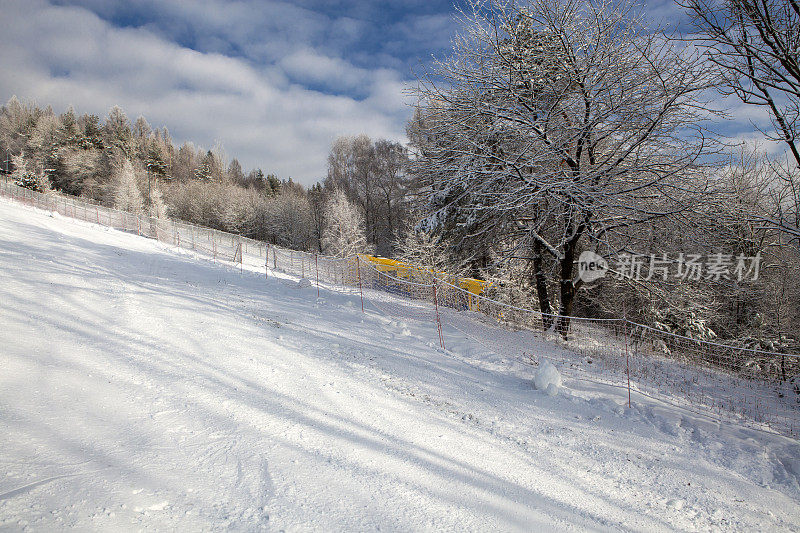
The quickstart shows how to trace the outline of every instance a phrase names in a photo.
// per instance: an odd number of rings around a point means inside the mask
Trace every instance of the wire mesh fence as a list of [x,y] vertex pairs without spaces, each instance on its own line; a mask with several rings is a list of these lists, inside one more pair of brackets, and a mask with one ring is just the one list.
[[306,279],[316,286],[360,296],[363,308],[365,302],[392,317],[427,322],[435,326],[436,337],[430,339],[446,349],[449,335],[457,334],[501,355],[535,366],[544,357],[554,362],[565,376],[629,389],[628,394],[643,394],[666,401],[677,402],[689,410],[768,428],[795,438],[800,431],[800,355],[745,348],[700,340],[663,331],[622,318],[609,319],[570,318],[569,334],[565,338],[554,329],[559,317],[503,303],[460,287],[457,280],[444,279],[437,273],[411,267],[388,270],[366,256],[339,258],[287,249],[245,237],[179,221],[116,210],[78,198],[52,193],[41,193],[25,189],[4,178],[0,182],[0,193],[17,201],[65,216],[156,239],[244,269],[262,271],[266,277],[278,271]]

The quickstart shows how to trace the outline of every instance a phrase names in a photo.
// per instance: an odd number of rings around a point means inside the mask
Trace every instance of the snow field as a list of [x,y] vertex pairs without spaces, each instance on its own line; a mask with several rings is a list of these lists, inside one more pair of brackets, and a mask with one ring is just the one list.
[[[322,290],[287,276],[244,273],[140,237],[47,214],[0,200],[0,529],[19,530],[308,530],[472,531],[591,530],[797,530],[800,523],[800,446],[794,440],[706,418],[657,401],[639,400],[628,410],[625,390],[565,378],[556,397],[535,389],[535,376],[555,385],[555,375],[486,349],[454,330],[447,330],[448,350],[438,348],[434,323],[388,318],[369,305],[363,314],[357,297]],[[542,342],[531,346],[542,361],[556,348]]]

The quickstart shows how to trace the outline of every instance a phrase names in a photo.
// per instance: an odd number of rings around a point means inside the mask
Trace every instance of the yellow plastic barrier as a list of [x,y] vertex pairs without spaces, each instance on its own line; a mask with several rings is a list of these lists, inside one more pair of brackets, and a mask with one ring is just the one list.
[[408,272],[412,267],[402,262],[386,258],[364,254],[361,257],[375,265],[376,270],[383,272],[387,272],[397,277],[408,277]]
[[[459,281],[459,286],[463,289],[476,296],[480,295],[485,289],[489,283],[485,281],[472,278],[461,278]],[[479,311],[479,305],[478,298],[470,296],[468,306],[471,311]]]
[[[368,261],[374,265],[375,269],[381,272],[385,272],[397,278],[408,278],[410,270],[420,270],[406,263],[382,257],[365,254],[359,254],[363,260]],[[490,283],[488,282],[473,278],[461,278],[457,281],[459,287],[476,296],[480,295]],[[470,296],[468,305],[470,310],[478,311],[478,299]]]

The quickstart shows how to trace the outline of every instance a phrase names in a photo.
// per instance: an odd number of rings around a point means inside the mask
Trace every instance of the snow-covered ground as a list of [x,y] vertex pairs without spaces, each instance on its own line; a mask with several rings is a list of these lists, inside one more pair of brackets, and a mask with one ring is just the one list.
[[[0,529],[17,530],[311,530],[315,531],[709,530],[800,530],[800,446],[795,440],[710,419],[642,396],[629,410],[622,390],[563,377],[561,389],[535,390],[533,366],[486,349],[472,338],[447,330],[447,351],[435,348],[436,331],[431,322],[397,321],[370,305],[363,314],[357,296],[315,290],[291,278],[239,271],[147,239],[37,211],[0,198]],[[539,361],[548,359],[548,344],[535,345]]]

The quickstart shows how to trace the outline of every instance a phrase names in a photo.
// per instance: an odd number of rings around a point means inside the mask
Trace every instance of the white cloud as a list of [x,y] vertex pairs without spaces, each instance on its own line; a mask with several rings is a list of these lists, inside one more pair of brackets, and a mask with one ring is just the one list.
[[324,56],[311,49],[305,48],[296,51],[284,57],[279,63],[284,72],[296,81],[326,86],[336,90],[349,91],[363,89],[365,84],[369,83],[371,74],[367,69],[359,68],[340,58]]
[[733,146],[743,146],[750,151],[758,151],[763,152],[771,156],[776,156],[786,154],[788,149],[785,143],[767,139],[765,135],[756,131],[738,133],[731,136],[728,142]]
[[[320,54],[310,47],[296,48],[278,63],[259,64],[244,57],[233,57],[217,53],[203,53],[179,45],[147,26],[136,28],[117,28],[81,7],[52,6],[42,1],[5,2],[0,27],[5,42],[0,51],[0,96],[5,101],[13,94],[61,110],[72,104],[79,113],[91,112],[104,117],[111,105],[120,105],[132,119],[143,114],[153,126],[167,125],[176,142],[191,141],[208,148],[221,141],[229,157],[238,157],[245,167],[255,167],[308,184],[324,176],[329,143],[338,135],[364,132],[372,136],[402,140],[408,109],[402,104],[402,77],[392,70],[359,68],[340,58]],[[304,87],[299,82],[346,92],[357,89],[363,93],[360,97],[324,93]],[[221,11],[219,24],[233,24],[243,16],[234,3],[228,13]],[[282,45],[264,46],[263,53],[275,53]],[[299,11],[280,3],[279,8],[297,15]]]

